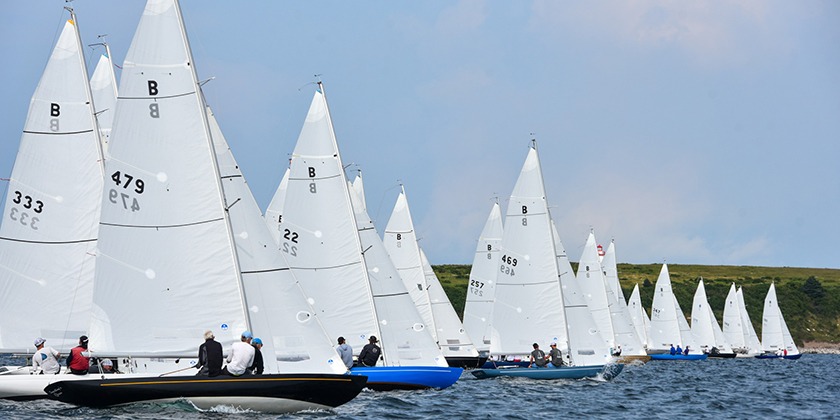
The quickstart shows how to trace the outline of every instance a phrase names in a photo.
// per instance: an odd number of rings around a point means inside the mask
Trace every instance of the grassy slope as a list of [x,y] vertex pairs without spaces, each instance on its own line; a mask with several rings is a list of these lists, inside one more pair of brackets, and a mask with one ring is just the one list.
[[[760,339],[764,299],[771,282],[775,281],[779,303],[795,341],[800,345],[805,341],[840,342],[840,269],[823,269],[776,267],[677,265],[668,265],[675,294],[687,318],[690,319],[691,306],[698,279],[703,278],[710,305],[714,308],[717,319],[721,321],[725,298],[732,282],[743,288],[745,301],[751,319]],[[662,264],[618,264],[618,272],[625,295],[628,299],[635,284],[639,284],[643,305],[650,310],[655,283]],[[462,317],[470,269],[470,265],[441,265],[434,268],[456,311]],[[806,279],[814,276],[821,284],[825,292],[821,297],[807,294],[803,289]],[[645,279],[650,283],[645,286]]]

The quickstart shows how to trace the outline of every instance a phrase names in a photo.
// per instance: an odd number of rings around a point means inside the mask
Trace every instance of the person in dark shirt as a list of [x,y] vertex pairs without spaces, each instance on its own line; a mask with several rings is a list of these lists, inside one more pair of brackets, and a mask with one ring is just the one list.
[[198,375],[208,376],[212,377],[217,376],[221,373],[223,358],[223,350],[222,345],[214,340],[214,335],[212,331],[209,330],[204,333],[205,342],[199,347],[198,356],[198,363],[195,368],[199,369]]
[[361,351],[359,355],[358,360],[361,366],[366,366],[370,367],[375,366],[378,361],[381,354],[381,348],[375,343],[379,342],[375,336],[371,336],[369,339],[369,344],[365,345]]
[[530,355],[530,363],[529,367],[536,368],[541,368],[546,367],[547,363],[545,352],[540,349],[538,343],[533,343],[533,350]]
[[255,375],[262,375],[264,368],[263,355],[262,357],[261,350],[263,344],[260,338],[254,338],[251,343],[255,350],[254,360],[252,365],[248,368],[248,372]]

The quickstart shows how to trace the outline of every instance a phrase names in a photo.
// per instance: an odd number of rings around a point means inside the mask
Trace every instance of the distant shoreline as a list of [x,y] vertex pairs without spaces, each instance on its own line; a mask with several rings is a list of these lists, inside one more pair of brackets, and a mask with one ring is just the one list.
[[802,349],[801,348],[801,353],[806,354],[840,354],[840,343],[816,342],[805,342]]

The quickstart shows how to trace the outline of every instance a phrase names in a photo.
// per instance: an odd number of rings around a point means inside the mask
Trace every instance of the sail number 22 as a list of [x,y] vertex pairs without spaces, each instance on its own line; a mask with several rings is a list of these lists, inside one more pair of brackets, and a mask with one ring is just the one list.
[[128,192],[132,192],[138,194],[142,194],[145,189],[145,183],[142,179],[134,177],[126,173],[121,173],[121,171],[117,171],[112,174],[111,178],[118,187],[122,187],[123,192],[118,188],[112,188],[109,192],[109,201],[113,204],[118,204],[121,202],[125,209],[129,209],[133,212],[140,210],[139,202],[136,197],[132,197]]

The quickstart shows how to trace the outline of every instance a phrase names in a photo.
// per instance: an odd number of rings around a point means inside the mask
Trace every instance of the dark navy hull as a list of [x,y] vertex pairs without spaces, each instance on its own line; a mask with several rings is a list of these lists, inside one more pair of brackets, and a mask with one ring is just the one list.
[[487,360],[487,357],[446,357],[445,359],[450,367],[454,367],[459,368],[468,369],[481,367]]
[[781,356],[773,354],[764,354],[756,355],[755,358],[762,359],[785,359],[794,360],[799,359],[802,355],[801,353],[795,355]]
[[531,368],[515,367],[495,369],[478,369],[471,372],[477,379],[484,379],[503,376],[520,377],[535,379],[578,379],[595,377],[600,376],[606,379],[611,379],[618,375],[623,369],[624,365],[620,364],[613,365],[579,366],[565,366],[558,368]]
[[97,408],[140,402],[187,399],[200,408],[211,408],[217,405],[231,405],[265,412],[284,413],[312,409],[327,409],[339,406],[353,399],[365,387],[367,377],[358,375],[316,374],[273,374],[267,375],[234,377],[228,376],[207,377],[201,376],[157,377],[158,376],[61,381],[49,385],[44,389],[50,398],[72,404]]
[[366,388],[378,391],[424,389],[432,388],[439,389],[447,388],[452,385],[459,379],[463,369],[459,368],[426,366],[384,366],[382,367],[354,367],[350,370],[352,375],[364,375],[368,377]]

